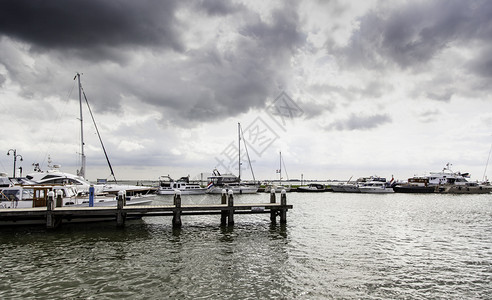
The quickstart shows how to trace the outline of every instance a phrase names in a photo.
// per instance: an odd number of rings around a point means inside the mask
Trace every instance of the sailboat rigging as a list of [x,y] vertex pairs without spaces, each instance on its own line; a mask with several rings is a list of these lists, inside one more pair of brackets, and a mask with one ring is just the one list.
[[85,92],[82,87],[80,77],[81,73],[77,73],[73,80],[78,79],[79,93],[80,118],[81,126],[81,165],[80,170],[77,171],[77,175],[85,178],[86,161],[86,157],[84,151],[84,144],[85,146],[84,139],[83,123],[82,102],[82,95],[83,95],[90,114],[94,125],[106,159],[115,183],[117,183],[116,178],[104,145],[93,114],[86,96]]
[[[280,158],[279,159],[279,169],[276,170],[277,173],[279,173],[279,185],[271,187],[274,188],[275,192],[280,192],[283,190],[287,191],[288,193],[291,189],[291,187],[289,186],[282,185],[282,167],[283,167],[285,171],[285,164],[282,158],[282,154],[280,150],[279,154]],[[289,179],[286,170],[285,172],[287,176],[287,180]]]
[[482,180],[484,182],[488,181],[487,180],[486,174],[487,170],[487,169],[489,162],[492,151],[492,143],[491,145],[487,161],[484,172]]
[[239,170],[237,176],[233,174],[222,174],[215,168],[212,175],[208,177],[208,182],[207,193],[216,194],[222,193],[223,189],[232,191],[235,193],[243,194],[248,193],[256,193],[258,190],[258,188],[251,163],[247,147],[246,142],[244,142],[244,147],[246,151],[247,156],[254,182],[251,184],[243,184],[241,180],[241,141],[244,137],[240,123],[238,123],[238,137],[239,141],[238,150],[238,166]]
[[[239,144],[238,148],[239,164],[239,181],[241,178],[241,164],[242,166],[241,159],[241,138],[242,136],[244,140],[244,134],[241,126],[239,122],[238,124]],[[254,173],[248,151],[246,141],[244,141],[244,146],[246,153],[248,161],[249,167],[251,171],[253,179],[253,181],[256,181]]]

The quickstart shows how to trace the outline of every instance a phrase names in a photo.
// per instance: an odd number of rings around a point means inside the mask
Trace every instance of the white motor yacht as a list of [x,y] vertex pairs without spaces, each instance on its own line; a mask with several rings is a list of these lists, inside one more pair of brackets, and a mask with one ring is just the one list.
[[[42,207],[46,207],[47,203],[48,192],[52,191],[56,193],[61,190],[62,196],[62,201],[56,204],[57,207],[86,206],[89,206],[89,195],[81,196],[78,191],[77,187],[72,185],[17,185],[11,187],[3,188],[0,194],[0,208],[8,209]],[[117,206],[117,198],[113,195],[100,195],[93,197],[93,206]],[[147,198],[143,198],[127,197],[126,202],[126,206],[135,205],[147,205],[151,203],[153,199]]]
[[394,190],[388,184],[388,183],[380,181],[369,181],[359,186],[358,188],[361,193],[394,193]]
[[156,193],[163,195],[175,195],[176,191],[180,191],[182,195],[194,195],[205,194],[208,188],[203,188],[198,184],[194,183],[190,183],[189,177],[183,177],[176,181],[175,181],[168,175],[166,176],[160,176],[159,181],[159,187]]

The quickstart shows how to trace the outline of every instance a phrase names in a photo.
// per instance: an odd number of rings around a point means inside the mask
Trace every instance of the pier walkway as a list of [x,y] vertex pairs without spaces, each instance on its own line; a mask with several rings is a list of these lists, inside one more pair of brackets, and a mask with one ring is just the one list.
[[280,218],[280,223],[286,223],[286,212],[294,207],[291,205],[287,205],[285,191],[281,195],[280,203],[277,203],[275,193],[270,193],[270,203],[259,203],[235,204],[232,192],[228,194],[224,193],[220,196],[221,204],[197,204],[181,205],[181,196],[178,192],[174,197],[174,205],[125,206],[126,198],[124,194],[118,194],[118,205],[111,207],[107,206],[85,207],[54,207],[56,202],[53,195],[48,196],[47,206],[43,207],[12,209],[0,209],[0,225],[14,225],[31,224],[46,225],[47,228],[54,228],[59,226],[64,223],[71,223],[97,221],[116,221],[117,226],[124,226],[126,219],[131,219],[144,217],[165,216],[172,216],[172,223],[173,227],[178,228],[182,226],[181,215],[221,215],[221,225],[234,225],[234,214],[270,214],[270,222],[275,223],[278,215]]

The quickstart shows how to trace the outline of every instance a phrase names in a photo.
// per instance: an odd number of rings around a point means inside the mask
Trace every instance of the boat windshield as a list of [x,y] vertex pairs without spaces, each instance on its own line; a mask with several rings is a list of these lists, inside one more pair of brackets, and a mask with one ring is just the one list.
[[5,200],[12,201],[12,200],[17,201],[24,199],[32,199],[34,194],[32,189],[3,189],[1,193],[1,200]]

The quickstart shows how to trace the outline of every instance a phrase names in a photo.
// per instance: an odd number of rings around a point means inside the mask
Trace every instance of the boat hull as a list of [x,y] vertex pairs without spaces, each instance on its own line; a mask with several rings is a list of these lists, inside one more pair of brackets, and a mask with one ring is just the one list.
[[254,194],[258,192],[258,187],[252,186],[240,186],[238,187],[213,187],[208,190],[207,191],[208,194],[221,194],[223,189],[227,191],[232,190],[234,194]]
[[361,193],[368,193],[381,194],[390,193],[394,193],[394,192],[393,188],[386,188],[368,187],[359,187],[360,194]]
[[484,186],[458,186],[454,185],[456,186],[441,186],[436,189],[437,194],[438,193],[449,194],[484,194],[491,193],[492,191],[492,187]]
[[395,193],[434,193],[435,191],[435,187],[431,186],[407,186],[401,185],[403,186],[397,186],[393,187]]
[[312,193],[321,192],[325,192],[329,190],[325,189],[309,188],[305,187],[299,187],[295,190],[298,192],[307,192]]
[[199,188],[201,189],[175,189],[177,190],[164,189],[158,190],[158,192],[157,193],[161,195],[172,195],[176,194],[176,191],[180,191],[181,193],[181,195],[202,195],[206,193],[208,191],[204,188]]

